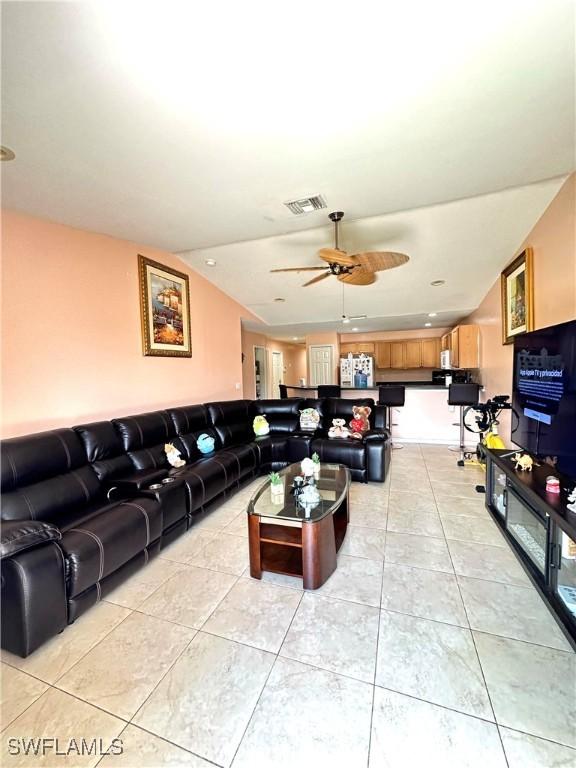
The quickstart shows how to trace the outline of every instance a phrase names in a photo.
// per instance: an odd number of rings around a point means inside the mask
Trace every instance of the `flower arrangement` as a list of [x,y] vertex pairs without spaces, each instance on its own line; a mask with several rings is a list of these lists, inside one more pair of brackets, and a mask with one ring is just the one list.
[[277,472],[273,472],[269,473],[268,477],[270,481],[271,485],[281,485],[282,483],[282,479],[279,473]]

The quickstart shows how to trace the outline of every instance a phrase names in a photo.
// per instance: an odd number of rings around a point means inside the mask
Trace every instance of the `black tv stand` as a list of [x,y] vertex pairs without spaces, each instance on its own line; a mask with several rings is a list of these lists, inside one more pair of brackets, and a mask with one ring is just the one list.
[[[514,459],[509,450],[486,449],[486,506],[534,584],[549,605],[564,632],[576,650],[576,513],[568,509],[567,498],[575,483],[548,464],[534,465],[532,471],[516,471]],[[546,478],[551,474],[560,480],[561,494],[553,494],[546,491]]]

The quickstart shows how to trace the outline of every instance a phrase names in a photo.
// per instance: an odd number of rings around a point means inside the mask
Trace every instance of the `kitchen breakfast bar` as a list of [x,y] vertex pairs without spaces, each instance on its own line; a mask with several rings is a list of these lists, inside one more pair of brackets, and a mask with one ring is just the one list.
[[[420,442],[446,444],[457,444],[459,440],[459,409],[448,405],[448,387],[427,381],[390,381],[381,383],[382,386],[391,385],[401,385],[405,387],[405,406],[392,409],[393,425],[393,437],[396,442]],[[379,393],[378,387],[365,388],[341,387],[341,398],[371,398],[378,403]],[[316,387],[291,386],[287,385],[288,396],[316,398],[317,394]],[[473,448],[477,442],[477,436],[465,431],[465,443]]]

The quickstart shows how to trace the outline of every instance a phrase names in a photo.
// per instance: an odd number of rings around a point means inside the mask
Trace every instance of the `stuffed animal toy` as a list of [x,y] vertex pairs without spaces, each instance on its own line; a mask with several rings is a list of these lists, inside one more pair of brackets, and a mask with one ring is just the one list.
[[318,428],[320,420],[320,414],[315,408],[307,408],[300,411],[300,429],[304,431],[316,431]]
[[348,438],[350,435],[349,429],[346,427],[346,423],[344,419],[337,418],[332,420],[332,426],[329,428],[328,435],[329,438]]
[[213,452],[215,443],[214,438],[203,432],[198,438],[196,442],[198,449],[202,455],[209,454]]
[[353,405],[353,418],[349,424],[351,431],[351,437],[357,439],[361,440],[366,432],[370,430],[369,417],[371,413],[371,408],[368,406],[359,406]]
[[253,421],[253,429],[256,436],[263,436],[269,434],[270,428],[265,415],[256,415]]
[[534,461],[530,456],[519,453],[515,453],[513,457],[515,464],[515,469],[518,470],[531,472]]
[[183,466],[187,463],[182,459],[180,458],[181,454],[179,450],[171,443],[166,443],[164,448],[168,461],[173,467],[178,468]]

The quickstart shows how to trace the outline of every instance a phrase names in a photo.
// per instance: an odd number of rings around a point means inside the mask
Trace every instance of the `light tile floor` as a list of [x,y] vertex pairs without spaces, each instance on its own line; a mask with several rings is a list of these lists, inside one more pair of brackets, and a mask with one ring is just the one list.
[[[164,766],[255,768],[407,768],[574,768],[576,764],[576,656],[473,489],[484,477],[474,468],[457,468],[455,455],[442,446],[409,445],[393,454],[390,478],[385,484],[352,484],[351,525],[333,576],[317,592],[304,592],[301,580],[267,573],[260,582],[249,578],[245,503],[261,479],[245,487],[77,622],[26,660],[2,652],[2,766],[38,765],[160,768]],[[123,740],[123,755],[75,757],[10,755],[9,738],[32,737]]]

